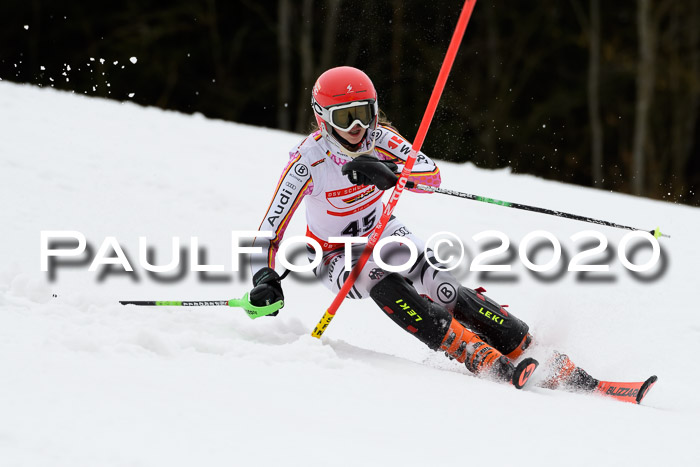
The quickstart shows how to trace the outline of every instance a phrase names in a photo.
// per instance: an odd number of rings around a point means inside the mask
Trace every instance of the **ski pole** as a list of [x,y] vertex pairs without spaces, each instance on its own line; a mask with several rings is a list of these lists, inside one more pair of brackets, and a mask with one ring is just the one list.
[[[221,306],[238,307],[243,308],[251,319],[269,315],[276,312],[284,306],[284,301],[280,300],[273,303],[262,306],[258,306],[251,304],[248,297],[248,293],[245,293],[243,297],[239,299],[221,300],[182,301],[119,301],[120,304],[125,305],[148,306]],[[291,271],[287,270],[280,276],[280,280],[284,280]]]
[[[611,222],[559,211],[500,200],[485,197],[427,185],[419,184],[409,181],[406,186],[409,188],[414,188],[426,191],[448,195],[476,201],[484,202],[501,206],[529,211],[570,219],[633,231],[644,230]],[[658,226],[656,229],[647,231],[656,238],[663,236],[669,238],[671,237],[660,232]]]
[[466,28],[475,4],[477,0],[465,0],[464,4],[433,90],[430,99],[411,149],[397,183],[388,202],[385,207],[379,220],[368,240],[367,244],[355,266],[344,282],[339,292],[311,334],[313,337],[320,338],[330,323],[344,299],[367,262],[385,227],[388,222],[408,179],[426,135],[436,109]]
[[125,305],[150,306],[221,306],[238,307],[243,308],[251,319],[269,315],[277,311],[285,305],[282,299],[271,304],[263,306],[256,306],[251,304],[248,298],[248,293],[245,293],[243,297],[239,299],[221,300],[182,301],[119,301],[120,304]]

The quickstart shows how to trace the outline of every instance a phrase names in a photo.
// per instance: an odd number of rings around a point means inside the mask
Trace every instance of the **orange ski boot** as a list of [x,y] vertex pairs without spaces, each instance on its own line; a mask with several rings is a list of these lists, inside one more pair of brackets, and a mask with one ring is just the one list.
[[494,348],[488,345],[476,334],[468,330],[457,320],[453,319],[440,347],[450,357],[464,364],[468,370],[476,374],[488,373],[501,380],[510,381],[513,375],[515,368],[508,358]]
[[572,390],[593,391],[598,385],[600,381],[592,377],[585,371],[573,363],[567,355],[555,351],[547,363],[548,373],[547,378],[539,385],[545,388],[554,389],[560,387],[564,389]]

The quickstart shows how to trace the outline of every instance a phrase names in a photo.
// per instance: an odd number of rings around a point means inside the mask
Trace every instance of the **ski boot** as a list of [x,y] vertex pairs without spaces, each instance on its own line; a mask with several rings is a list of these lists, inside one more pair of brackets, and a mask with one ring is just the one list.
[[573,363],[567,355],[555,351],[547,363],[548,374],[545,380],[539,386],[549,389],[554,389],[561,388],[567,390],[591,392],[595,390],[599,385],[600,381],[592,377],[585,371]]
[[457,300],[454,309],[454,317],[461,323],[481,336],[485,342],[496,348],[510,359],[515,360],[532,344],[532,338],[528,325],[511,313],[505,310],[507,305],[502,306],[483,294],[486,290],[480,287],[474,290],[463,287],[459,287]]
[[453,319],[447,332],[439,347],[450,358],[464,364],[471,373],[478,374],[489,374],[499,380],[508,381],[512,379],[515,368],[509,359],[500,352],[487,344],[476,334],[468,330],[457,320]]
[[446,308],[421,296],[406,279],[394,272],[383,277],[370,291],[370,296],[394,322],[423,342],[431,349],[445,351],[448,356],[464,364],[468,370],[476,374],[487,374],[500,380],[512,382],[519,390],[523,386],[538,364],[534,359],[526,359],[516,368],[509,359],[493,346],[487,343],[452,316]]

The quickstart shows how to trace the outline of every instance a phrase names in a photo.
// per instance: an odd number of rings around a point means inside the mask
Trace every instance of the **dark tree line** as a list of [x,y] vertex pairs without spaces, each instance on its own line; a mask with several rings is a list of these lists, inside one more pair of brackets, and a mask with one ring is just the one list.
[[[700,206],[700,119],[700,2],[664,0],[605,2],[598,0],[560,0],[556,2],[502,2],[479,0],[423,149],[436,159],[473,162],[482,167],[512,167],[515,172],[530,173],[551,179]],[[11,0],[0,7],[0,79],[30,83],[175,110],[256,125],[305,132],[312,121],[308,96],[316,76],[329,67],[346,64],[365,70],[374,80],[383,110],[407,138],[415,136],[463,2],[459,1],[367,0],[201,0],[88,2],[84,1]]]

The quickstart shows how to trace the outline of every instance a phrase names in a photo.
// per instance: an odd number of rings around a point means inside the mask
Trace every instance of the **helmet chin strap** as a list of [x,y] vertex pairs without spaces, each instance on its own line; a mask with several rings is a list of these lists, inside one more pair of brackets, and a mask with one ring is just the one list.
[[349,142],[345,139],[337,132],[335,128],[331,127],[332,129],[332,135],[344,146],[348,148],[348,150],[352,150],[354,148],[359,148],[364,140],[366,136],[366,132],[361,141],[357,143],[353,145],[353,144]]
[[354,158],[364,154],[369,154],[374,150],[375,142],[373,139],[371,147],[364,151],[357,152],[352,150],[352,148],[358,148],[358,150],[369,134],[369,130],[366,130],[365,134],[360,142],[354,145],[349,142],[345,139],[337,132],[335,128],[331,127],[332,128],[332,132],[331,136],[337,140],[341,145],[341,151],[349,157]]

